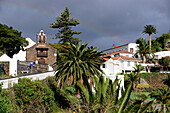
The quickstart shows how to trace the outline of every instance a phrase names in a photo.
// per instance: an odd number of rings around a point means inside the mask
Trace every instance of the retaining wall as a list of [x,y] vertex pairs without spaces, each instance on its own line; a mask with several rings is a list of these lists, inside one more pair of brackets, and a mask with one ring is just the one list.
[[13,87],[13,86],[14,83],[18,83],[18,79],[21,78],[29,78],[33,80],[42,80],[49,76],[55,76],[54,71],[50,72],[49,72],[37,74],[25,76],[16,77],[14,78],[10,78],[2,80],[0,80],[0,83],[4,82],[3,83],[2,89],[3,88],[4,89],[8,89],[9,87]]

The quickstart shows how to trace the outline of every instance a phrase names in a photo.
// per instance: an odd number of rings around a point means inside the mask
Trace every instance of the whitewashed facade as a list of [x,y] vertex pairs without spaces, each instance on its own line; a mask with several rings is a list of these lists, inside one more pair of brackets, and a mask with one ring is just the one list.
[[155,59],[161,59],[163,57],[170,56],[170,51],[162,51],[154,53],[155,57]]
[[123,50],[130,52],[134,54],[139,50],[138,47],[139,44],[133,43],[129,43],[127,44],[115,47],[110,48],[110,49],[103,50],[102,52],[107,54],[110,53],[111,53]]

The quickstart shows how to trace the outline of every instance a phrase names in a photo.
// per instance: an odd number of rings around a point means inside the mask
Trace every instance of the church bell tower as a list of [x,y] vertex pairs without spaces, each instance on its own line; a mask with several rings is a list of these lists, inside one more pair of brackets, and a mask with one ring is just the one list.
[[42,29],[41,31],[40,29],[40,33],[38,34],[37,35],[37,43],[47,43],[47,36]]

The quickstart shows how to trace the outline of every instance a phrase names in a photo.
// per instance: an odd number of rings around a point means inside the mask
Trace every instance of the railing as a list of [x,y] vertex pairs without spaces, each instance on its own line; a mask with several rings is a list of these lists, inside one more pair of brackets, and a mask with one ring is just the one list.
[[47,57],[48,56],[48,52],[47,54],[42,53],[38,53],[37,56],[38,57]]

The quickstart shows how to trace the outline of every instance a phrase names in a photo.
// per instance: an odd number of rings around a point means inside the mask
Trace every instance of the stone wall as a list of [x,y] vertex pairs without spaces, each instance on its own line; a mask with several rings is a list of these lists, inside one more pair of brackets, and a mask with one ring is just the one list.
[[20,75],[26,75],[38,73],[47,72],[48,70],[48,65],[46,64],[33,64],[33,66],[30,66],[30,62],[26,61],[27,62],[23,61],[17,61],[17,74]]
[[[42,43],[37,43],[39,44],[35,44],[35,45],[31,47],[26,50],[26,61],[30,61],[35,62],[37,59],[37,61],[42,58],[44,59],[46,64],[48,64],[53,65],[56,61],[56,56],[53,55],[55,54],[57,50],[52,47],[46,43],[40,44]],[[48,53],[47,57],[38,57],[37,54],[37,50],[35,49],[39,46],[42,46],[43,49],[43,47],[48,48]]]

